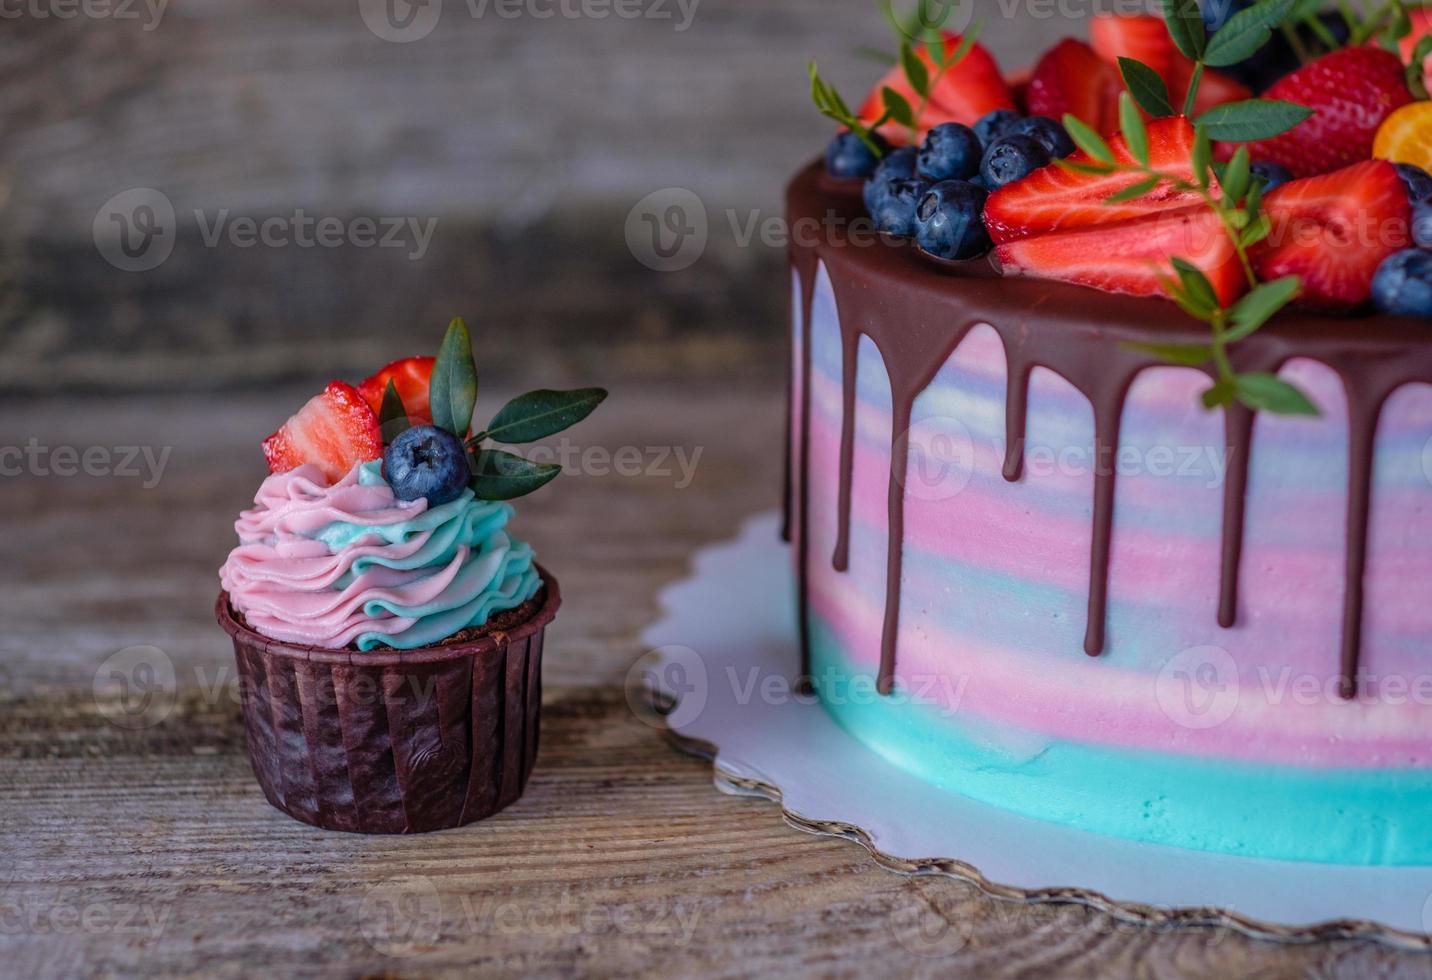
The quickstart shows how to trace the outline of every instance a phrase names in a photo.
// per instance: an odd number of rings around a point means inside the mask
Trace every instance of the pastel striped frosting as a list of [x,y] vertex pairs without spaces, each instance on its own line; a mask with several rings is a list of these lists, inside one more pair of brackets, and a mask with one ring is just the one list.
[[[1222,418],[1197,407],[1207,377],[1190,369],[1154,368],[1140,373],[1125,402],[1117,468],[1105,649],[1099,658],[1084,654],[1095,465],[1093,412],[1087,398],[1054,372],[1038,368],[1031,379],[1024,476],[1015,483],[1003,478],[1007,355],[996,330],[975,326],[914,403],[904,495],[904,536],[894,693],[874,696],[886,587],[892,399],[884,362],[869,337],[860,340],[856,373],[849,569],[834,570],[842,410],[840,313],[826,268],[818,264],[811,307],[808,575],[812,674],[825,706],[842,725],[891,760],[942,786],[1033,816],[1135,839],[1265,857],[1368,864],[1432,864],[1432,499],[1432,385],[1407,384],[1388,399],[1377,432],[1358,697],[1338,696],[1349,420],[1342,385],[1330,367],[1296,358],[1282,369],[1322,408],[1319,419],[1257,418],[1249,476],[1238,620],[1230,629],[1218,626],[1223,481],[1228,469]],[[804,340],[796,278],[796,351]],[[794,405],[805,394],[796,361]]]
[[514,510],[508,503],[477,500],[469,489],[448,503],[429,508],[425,499],[399,500],[382,476],[380,461],[359,464],[331,486],[315,466],[306,466],[268,477],[257,491],[254,508],[244,511],[234,525],[241,543],[229,555],[219,574],[232,604],[258,633],[283,641],[335,648],[355,646],[364,652],[379,647],[410,649],[433,645],[466,628],[483,625],[494,612],[515,608],[534,596],[542,586],[529,544],[511,538],[505,530]]

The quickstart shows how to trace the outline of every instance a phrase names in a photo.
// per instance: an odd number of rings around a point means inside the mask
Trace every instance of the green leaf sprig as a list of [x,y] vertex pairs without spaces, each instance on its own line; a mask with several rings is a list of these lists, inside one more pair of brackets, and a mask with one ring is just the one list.
[[1251,335],[1298,295],[1301,285],[1296,275],[1257,285],[1229,308],[1223,306],[1203,272],[1182,258],[1171,260],[1177,277],[1164,277],[1165,288],[1183,310],[1211,327],[1212,338],[1207,345],[1181,344],[1128,344],[1130,348],[1140,350],[1175,366],[1212,367],[1215,381],[1202,395],[1202,405],[1210,409],[1238,402],[1255,410],[1291,415],[1319,415],[1317,407],[1299,388],[1269,372],[1235,372],[1229,353],[1230,345]]
[[[976,21],[964,32],[958,45],[949,52],[942,28],[959,3],[945,2],[939,5],[939,12],[931,17],[927,12],[924,0],[916,3],[911,22],[902,22],[894,13],[891,0],[882,0],[882,11],[899,41],[898,60],[909,86],[919,97],[918,105],[912,107],[904,95],[887,86],[882,88],[882,101],[886,115],[909,130],[912,144],[918,144],[920,136],[919,123],[927,108],[932,95],[946,74],[963,60],[974,46],[983,30],[983,21]],[[918,39],[935,70],[933,75],[911,41],[911,37]]]
[[[482,446],[486,440],[509,445],[527,444],[559,433],[587,417],[607,396],[607,391],[598,387],[564,391],[541,389],[516,397],[502,407],[483,430],[470,434],[478,386],[470,335],[462,318],[456,318],[450,323],[434,365],[429,388],[429,404],[434,424],[460,438],[467,448],[472,476],[470,486],[479,500],[509,500],[532,492],[554,479],[562,470],[558,465],[535,462],[513,453]],[[390,382],[385,390],[380,422],[386,443],[391,424],[395,436],[409,425],[395,386]]]
[[[1227,347],[1253,333],[1299,293],[1300,282],[1297,276],[1259,284],[1248,250],[1271,232],[1271,221],[1262,208],[1262,182],[1252,176],[1249,148],[1241,145],[1219,174],[1214,168],[1209,126],[1201,120],[1196,126],[1191,161],[1193,179],[1152,166],[1147,129],[1129,91],[1120,94],[1120,118],[1124,139],[1134,163],[1122,162],[1099,134],[1071,114],[1063,120],[1072,139],[1090,160],[1059,162],[1074,172],[1102,175],[1126,173],[1136,177],[1134,182],[1105,199],[1110,204],[1133,200],[1164,186],[1177,193],[1194,195],[1217,216],[1236,253],[1251,291],[1231,308],[1223,307],[1207,278],[1195,265],[1178,256],[1171,261],[1178,278],[1160,277],[1168,293],[1186,313],[1210,325],[1213,337],[1209,345],[1136,345],[1176,365],[1197,366],[1212,363],[1216,383],[1204,394],[1204,406],[1215,407],[1237,400],[1257,409],[1290,414],[1318,414],[1311,401],[1294,387],[1276,377],[1234,372]],[[1126,74],[1139,76],[1138,70],[1125,67]]]
[[[890,121],[892,114],[887,100],[886,112],[876,121],[868,125],[860,120],[850,109],[848,105],[833,86],[820,77],[816,60],[811,60],[808,65],[808,74],[810,82],[812,100],[820,112],[855,134],[878,159],[884,156],[884,151],[873,134],[881,126]],[[893,94],[893,90],[886,87],[885,92]]]

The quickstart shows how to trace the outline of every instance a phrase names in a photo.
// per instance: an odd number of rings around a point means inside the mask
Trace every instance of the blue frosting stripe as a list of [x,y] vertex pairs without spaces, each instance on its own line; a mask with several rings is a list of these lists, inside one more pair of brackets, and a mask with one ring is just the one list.
[[1209,760],[1045,738],[1035,751],[1016,759],[960,719],[942,716],[937,707],[901,698],[828,696],[820,690],[823,681],[834,691],[852,691],[851,676],[862,675],[868,682],[859,688],[874,690],[869,671],[853,666],[831,630],[817,614],[812,621],[812,670],[824,709],[853,736],[900,768],[943,788],[1023,815],[1111,836],[1186,848],[1263,858],[1357,865],[1432,865],[1432,777],[1423,769],[1309,769],[1225,760]]
[[[360,651],[384,647],[411,649],[432,645],[464,629],[481,626],[495,613],[514,608],[534,597],[542,586],[530,544],[509,537],[505,529],[515,510],[506,502],[477,500],[470,489],[454,500],[425,510],[410,520],[384,525],[369,525],[345,521],[332,522],[313,536],[336,553],[361,538],[377,536],[391,545],[404,542],[416,535],[431,532],[425,544],[406,558],[383,555],[365,556],[355,561],[351,569],[332,586],[341,591],[365,570],[377,566],[406,571],[427,570],[429,575],[440,573],[452,563],[462,546],[470,550],[456,576],[435,601],[411,606],[378,598],[365,603],[363,612],[376,618],[399,617],[417,620],[409,628],[395,633],[365,632],[355,640]],[[385,485],[379,460],[361,465],[358,482],[365,485]]]

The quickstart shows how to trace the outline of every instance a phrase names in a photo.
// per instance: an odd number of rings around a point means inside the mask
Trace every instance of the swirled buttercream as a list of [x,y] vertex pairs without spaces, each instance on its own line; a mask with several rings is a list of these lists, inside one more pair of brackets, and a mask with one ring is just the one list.
[[505,532],[513,510],[508,503],[477,500],[471,490],[440,506],[398,499],[381,474],[380,461],[359,464],[331,486],[311,464],[266,478],[255,497],[255,508],[244,511],[234,525],[240,541],[219,572],[232,604],[255,630],[273,639],[336,648],[354,645],[365,651],[381,646],[409,649],[435,644],[462,630],[484,624],[492,613],[520,606],[542,587],[530,546]]

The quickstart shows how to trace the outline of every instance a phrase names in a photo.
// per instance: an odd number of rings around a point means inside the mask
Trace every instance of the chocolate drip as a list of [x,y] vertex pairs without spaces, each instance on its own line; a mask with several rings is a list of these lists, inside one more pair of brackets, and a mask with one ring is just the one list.
[[[797,568],[803,677],[809,674],[808,506],[811,337],[810,313],[816,270],[822,262],[829,271],[840,324],[842,361],[841,434],[834,568],[848,569],[854,454],[857,362],[860,339],[868,336],[884,362],[892,397],[891,468],[888,480],[887,579],[878,690],[887,694],[893,686],[903,564],[905,484],[912,405],[974,325],[989,324],[1001,337],[1007,357],[1005,480],[1022,478],[1030,378],[1034,367],[1047,367],[1086,396],[1093,410],[1096,456],[1085,651],[1094,656],[1104,649],[1120,423],[1127,393],[1139,372],[1160,362],[1127,346],[1132,343],[1205,343],[1203,325],[1173,315],[1167,302],[1110,294],[1054,282],[1001,280],[990,262],[938,263],[906,243],[885,239],[863,246],[845,239],[793,244],[790,257],[801,282],[801,345],[800,454],[797,472],[787,477],[788,524],[792,481],[798,479]],[[1313,315],[1283,316],[1238,346],[1239,370],[1274,370],[1292,357],[1310,357],[1335,368],[1348,393],[1350,429],[1346,588],[1340,669],[1343,696],[1352,697],[1359,665],[1366,544],[1375,434],[1382,404],[1394,389],[1410,381],[1432,382],[1432,333],[1422,321],[1384,316],[1351,321]],[[1224,414],[1228,470],[1223,502],[1218,623],[1227,628],[1235,623],[1254,414],[1235,405]],[[818,163],[799,174],[787,190],[789,221],[834,217],[842,228],[861,215],[858,196],[821,180]]]

